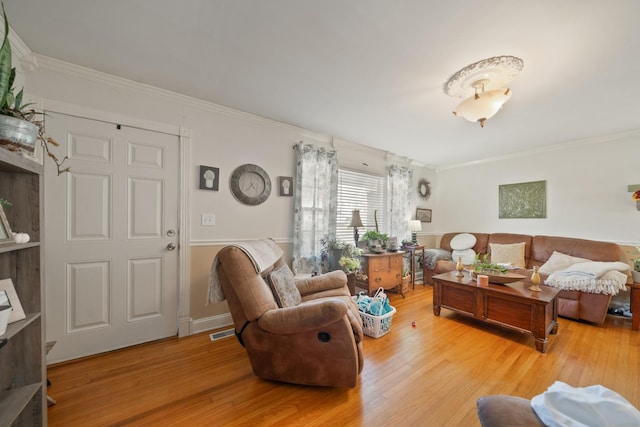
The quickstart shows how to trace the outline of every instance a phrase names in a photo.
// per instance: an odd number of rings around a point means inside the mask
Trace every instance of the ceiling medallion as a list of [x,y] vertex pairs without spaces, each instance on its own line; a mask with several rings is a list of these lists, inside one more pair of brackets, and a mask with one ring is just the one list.
[[457,116],[461,116],[472,122],[478,122],[484,128],[484,122],[498,112],[511,96],[511,90],[505,86],[515,78],[523,68],[523,60],[513,56],[498,56],[476,62],[465,67],[453,74],[443,86],[443,91],[450,96],[458,98],[467,98],[458,104],[452,113]]

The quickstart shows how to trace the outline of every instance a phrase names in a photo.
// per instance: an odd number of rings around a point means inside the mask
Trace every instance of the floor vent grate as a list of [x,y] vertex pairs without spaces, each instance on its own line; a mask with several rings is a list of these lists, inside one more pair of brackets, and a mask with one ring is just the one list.
[[214,341],[225,338],[235,335],[235,333],[234,329],[227,329],[229,330],[225,330],[213,333],[210,334],[210,341]]

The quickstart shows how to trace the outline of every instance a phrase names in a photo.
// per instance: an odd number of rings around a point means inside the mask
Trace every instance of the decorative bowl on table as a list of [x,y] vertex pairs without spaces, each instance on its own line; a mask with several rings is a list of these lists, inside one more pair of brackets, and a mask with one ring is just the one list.
[[484,275],[488,276],[489,283],[500,284],[506,284],[526,279],[526,276],[519,274],[508,272],[489,271],[483,272],[478,272],[474,270],[469,270],[472,279],[475,280],[478,274]]

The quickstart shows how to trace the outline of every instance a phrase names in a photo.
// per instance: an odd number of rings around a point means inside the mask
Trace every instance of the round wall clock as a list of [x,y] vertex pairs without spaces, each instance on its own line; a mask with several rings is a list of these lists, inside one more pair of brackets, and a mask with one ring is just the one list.
[[418,192],[420,196],[421,197],[425,200],[428,200],[431,194],[431,186],[429,181],[425,179],[421,179],[418,183]]
[[233,196],[242,203],[249,205],[259,205],[268,199],[271,191],[271,182],[267,173],[259,166],[251,164],[244,164],[235,169],[231,176],[230,185]]

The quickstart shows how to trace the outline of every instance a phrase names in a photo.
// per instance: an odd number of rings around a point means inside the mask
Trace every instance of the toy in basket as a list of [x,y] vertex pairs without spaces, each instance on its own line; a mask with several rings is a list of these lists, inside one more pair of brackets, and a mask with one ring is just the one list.
[[374,338],[378,338],[389,332],[393,315],[397,310],[389,304],[388,298],[383,288],[379,288],[374,296],[370,297],[361,292],[356,298],[356,303],[358,304],[359,312],[363,325],[363,332],[367,335]]

